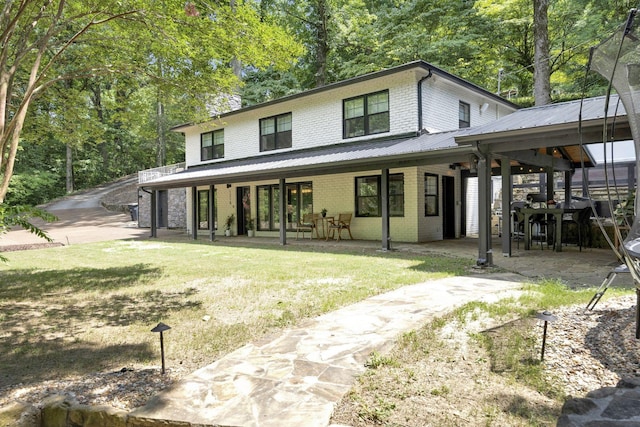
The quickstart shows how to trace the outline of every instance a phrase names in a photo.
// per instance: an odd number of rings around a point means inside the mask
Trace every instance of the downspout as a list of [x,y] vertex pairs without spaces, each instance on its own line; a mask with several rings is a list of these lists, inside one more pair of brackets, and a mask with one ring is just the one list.
[[417,135],[421,135],[423,128],[423,112],[422,89],[422,83],[433,75],[430,68],[428,74],[420,79],[417,85],[418,99],[418,128]]
[[472,144],[472,151],[474,155],[478,157],[478,201],[479,207],[478,216],[480,229],[479,230],[479,252],[477,262],[478,267],[487,267],[493,265],[491,242],[490,223],[490,210],[487,202],[489,197],[491,184],[491,166],[488,162],[488,158],[480,149],[477,141]]

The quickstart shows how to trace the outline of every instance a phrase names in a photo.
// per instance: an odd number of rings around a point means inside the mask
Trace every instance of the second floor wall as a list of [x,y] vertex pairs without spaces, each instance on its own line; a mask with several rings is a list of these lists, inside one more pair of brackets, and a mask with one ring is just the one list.
[[377,138],[388,138],[418,134],[422,128],[431,133],[484,124],[514,111],[514,107],[471,85],[465,85],[439,74],[429,75],[428,71],[420,66],[372,78],[326,88],[225,114],[207,123],[182,127],[185,137],[187,167],[290,151],[350,143]]

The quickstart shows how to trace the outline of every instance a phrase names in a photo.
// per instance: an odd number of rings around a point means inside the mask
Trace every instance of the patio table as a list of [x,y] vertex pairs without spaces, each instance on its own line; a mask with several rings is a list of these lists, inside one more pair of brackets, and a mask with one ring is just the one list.
[[525,250],[529,250],[530,246],[531,230],[529,226],[529,222],[532,215],[537,215],[542,214],[547,216],[552,215],[555,219],[554,247],[556,252],[562,252],[562,218],[564,214],[572,214],[581,210],[580,209],[570,208],[524,208],[520,211],[524,214],[524,240]]

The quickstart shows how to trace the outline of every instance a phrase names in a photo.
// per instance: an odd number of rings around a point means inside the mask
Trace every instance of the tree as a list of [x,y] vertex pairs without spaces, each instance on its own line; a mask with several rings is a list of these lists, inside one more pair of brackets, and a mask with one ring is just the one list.
[[[237,79],[228,65],[233,58],[256,67],[273,66],[280,69],[300,53],[299,46],[281,29],[260,20],[251,2],[231,7],[212,2],[187,3],[186,8],[182,1],[125,0],[116,2],[107,0],[6,0],[0,18],[0,205],[4,202],[12,175],[26,119],[34,102],[51,88],[62,82],[102,77],[127,76],[142,80],[165,94],[183,94],[183,104],[198,110],[203,117],[207,115],[206,103],[221,92],[231,92],[237,85]],[[168,66],[158,68],[160,61]]]
[[550,73],[551,75],[548,24],[548,0],[533,0],[534,43],[535,47],[534,52],[534,97],[536,106],[550,104],[551,102],[551,90]]

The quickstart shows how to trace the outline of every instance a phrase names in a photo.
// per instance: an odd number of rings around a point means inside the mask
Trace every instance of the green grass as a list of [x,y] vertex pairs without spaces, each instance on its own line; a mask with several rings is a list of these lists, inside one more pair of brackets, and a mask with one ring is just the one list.
[[[476,409],[476,417],[464,420],[470,425],[500,425],[538,426],[555,424],[566,395],[560,379],[551,377],[540,360],[540,329],[534,314],[544,310],[552,310],[561,306],[587,303],[594,294],[594,289],[571,290],[557,280],[546,280],[541,282],[525,284],[519,296],[503,299],[495,303],[471,302],[426,324],[422,328],[404,333],[399,337],[397,345],[389,355],[372,354],[367,364],[368,370],[360,377],[355,389],[348,395],[346,407],[356,408],[358,418],[377,425],[393,425],[408,416],[412,417],[408,425],[416,419],[424,419],[426,412],[432,416],[430,423],[434,425],[461,425],[460,419],[449,419],[447,411],[433,416],[429,410],[421,410],[423,406],[433,408],[450,399],[454,401],[452,411],[461,411],[459,404]],[[493,318],[491,324],[500,325],[481,332],[468,333],[470,350],[467,354],[473,358],[461,360],[456,351],[457,345],[442,328],[463,330],[465,324],[479,320],[483,322]],[[521,396],[519,390],[533,390],[547,397],[552,404],[531,402]],[[465,363],[478,368],[464,370],[464,374],[448,374],[449,367]],[[630,293],[630,290],[610,289],[605,298]],[[432,400],[412,402],[412,398],[429,394]],[[466,392],[474,395],[458,400]],[[474,411],[470,409],[467,416],[473,417]],[[513,387],[507,392],[506,385]]]
[[142,367],[159,364],[158,336],[149,331],[159,322],[167,323],[172,329],[164,334],[167,367],[182,365],[194,369],[212,362],[224,354],[270,332],[296,324],[303,320],[405,285],[465,273],[473,261],[449,257],[427,257],[404,253],[356,252],[343,251],[321,252],[312,249],[277,246],[237,247],[213,243],[153,240],[149,241],[117,241],[7,253],[8,263],[0,265],[0,346],[9,350],[0,352],[0,383],[33,382],[60,376],[77,375],[104,370],[116,370],[128,366]]

